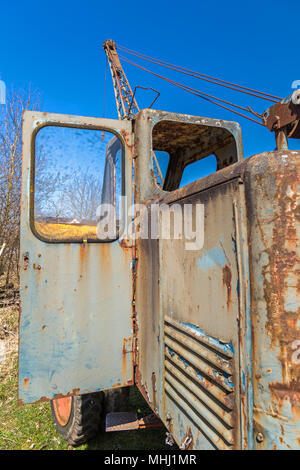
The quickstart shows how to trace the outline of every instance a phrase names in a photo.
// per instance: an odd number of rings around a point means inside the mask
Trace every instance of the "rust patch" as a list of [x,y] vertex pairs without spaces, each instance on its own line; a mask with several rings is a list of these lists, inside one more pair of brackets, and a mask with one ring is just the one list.
[[127,338],[124,338],[123,340],[122,357],[122,375],[123,381],[125,381],[127,374]]
[[120,247],[123,249],[128,250],[126,249],[130,249],[132,248],[132,244],[131,240],[130,240],[126,238],[122,238],[119,243]]
[[230,268],[227,266],[229,265],[225,265],[223,269],[223,286],[226,287],[227,291],[227,309],[229,310],[231,302],[231,286],[232,274]]
[[27,388],[29,384],[30,380],[30,378],[24,378],[24,388]]
[[114,384],[110,387],[113,388],[120,388],[122,386],[121,382],[118,382]]
[[[271,153],[263,166],[257,162],[255,181],[255,191],[261,195],[250,211],[254,223],[260,232],[263,249],[262,253],[264,261],[260,260],[263,279],[263,292],[266,305],[267,320],[265,326],[265,330],[270,340],[271,348],[278,352],[278,360],[281,365],[281,372],[282,380],[278,377],[276,383],[269,384],[269,388],[276,405],[276,402],[280,408],[289,401],[291,405],[294,416],[300,416],[300,406],[296,404],[300,397],[300,369],[294,358],[293,342],[299,338],[299,310],[298,306],[300,273],[299,268],[300,261],[298,253],[299,247],[298,231],[299,219],[299,156],[289,151]],[[264,178],[267,172],[269,178]]]
[[126,146],[128,149],[133,151],[134,150],[134,146],[133,144],[129,144],[129,139],[131,135],[132,134],[128,132],[124,129],[121,129],[120,132],[125,142]]
[[155,372],[153,372],[152,375],[152,389],[153,405],[155,409],[156,407],[156,379]]
[[[58,393],[56,396],[55,394],[55,399],[64,398],[76,395],[80,395],[80,388],[75,388],[70,392],[66,394],[64,394]],[[48,402],[52,400],[54,398],[49,398],[45,396],[44,396],[33,402],[33,404],[44,402]],[[24,403],[22,399],[19,399],[18,402],[18,406],[22,406]],[[28,379],[23,379],[26,380]]]
[[174,426],[173,418],[172,417],[169,412],[168,412],[166,416],[166,426],[169,431],[171,435],[173,434]]
[[282,437],[279,437],[279,440],[281,444],[286,446],[288,449],[292,450],[291,446],[287,443],[286,443]]
[[[80,395],[80,390],[79,388],[77,389],[73,389],[72,392],[70,392],[66,394],[62,394],[60,393],[55,395],[55,399],[65,398],[68,397],[76,395]],[[42,401],[49,401],[53,400],[45,397],[40,398],[42,399],[36,401],[35,403]]]
[[136,366],[135,375],[135,383],[143,397],[149,406],[151,408],[152,408],[152,404],[149,398],[148,392],[147,389],[147,384],[142,384],[141,381],[141,375],[139,370]]
[[84,243],[79,245],[79,256],[80,262],[81,264],[85,262],[86,254],[88,250],[88,244],[84,244]]
[[271,383],[269,386],[272,396],[278,403],[280,409],[282,409],[284,405],[287,401],[290,403],[292,412],[295,418],[300,418],[300,391],[297,387],[298,383],[291,384],[289,388],[285,384],[275,383]]
[[127,360],[127,355],[130,354],[132,355],[133,353],[133,338],[131,337],[127,338],[124,338],[123,340],[122,355],[122,373],[123,383],[125,383],[127,376],[127,367],[128,369]]
[[107,278],[112,269],[111,254],[111,247],[110,243],[102,243],[99,247],[99,260],[103,269],[103,271],[106,275],[104,279],[108,279]]
[[29,266],[29,253],[25,253],[23,257],[23,270],[26,271],[27,271],[27,270]]
[[183,450],[192,450],[193,448],[193,441],[194,441],[192,432],[190,427],[188,427],[186,434],[183,439],[182,444],[181,442],[180,449]]
[[[268,301],[267,302],[268,321],[266,325],[273,346],[279,343],[280,349],[280,355],[279,359],[282,365],[282,378],[284,383],[290,383],[293,388],[296,381],[298,384],[298,389],[300,392],[300,371],[298,367],[293,367],[291,358],[292,350],[286,346],[294,341],[297,328],[297,322],[299,319],[299,312],[289,311],[285,308],[287,277],[293,275],[296,282],[296,274],[295,270],[296,266],[300,261],[297,256],[296,252],[297,246],[297,240],[296,221],[294,215],[297,204],[297,174],[295,182],[295,174],[285,175],[279,175],[278,190],[275,196],[278,204],[279,217],[274,217],[274,227],[271,247],[266,249],[269,259],[269,264],[263,268],[265,297]],[[289,243],[285,243],[288,239]]]

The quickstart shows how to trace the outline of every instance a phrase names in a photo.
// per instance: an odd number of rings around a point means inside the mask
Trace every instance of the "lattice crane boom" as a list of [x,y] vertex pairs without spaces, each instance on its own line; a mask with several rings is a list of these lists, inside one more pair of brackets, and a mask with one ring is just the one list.
[[[116,48],[116,43],[112,40],[108,40],[103,43],[103,48],[107,56],[108,61],[112,77],[115,97],[116,101],[118,116],[120,120],[127,119],[132,119],[140,110],[135,98],[135,93],[133,93],[125,73],[120,62]],[[165,182],[156,156],[154,152],[152,152],[153,158],[154,173],[157,181],[161,180],[162,184]]]
[[130,119],[139,112],[139,108],[129,83],[125,73],[120,62],[116,48],[116,43],[112,40],[108,40],[103,43],[103,48],[107,56],[108,61],[112,77],[115,97],[116,100],[118,116],[120,120],[126,119]]

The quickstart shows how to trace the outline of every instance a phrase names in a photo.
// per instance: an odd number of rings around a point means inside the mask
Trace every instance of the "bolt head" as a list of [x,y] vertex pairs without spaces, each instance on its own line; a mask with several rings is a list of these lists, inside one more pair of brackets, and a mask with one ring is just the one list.
[[256,441],[259,443],[263,442],[264,438],[264,435],[260,432],[258,433],[257,433],[256,437]]

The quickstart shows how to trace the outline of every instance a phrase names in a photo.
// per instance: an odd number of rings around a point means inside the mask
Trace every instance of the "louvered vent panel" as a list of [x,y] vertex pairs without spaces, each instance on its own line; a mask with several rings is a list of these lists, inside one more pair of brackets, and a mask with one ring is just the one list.
[[234,391],[232,363],[234,354],[232,343],[226,343],[205,334],[199,327],[175,320],[167,315],[164,326],[165,340],[165,390],[168,395],[190,418],[215,447],[222,449],[232,448],[234,441],[234,419],[233,415],[234,399]]

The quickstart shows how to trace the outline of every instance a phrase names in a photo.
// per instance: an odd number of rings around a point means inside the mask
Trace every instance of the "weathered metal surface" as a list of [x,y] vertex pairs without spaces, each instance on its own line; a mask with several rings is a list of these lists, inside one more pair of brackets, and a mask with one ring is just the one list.
[[132,384],[133,380],[133,352],[132,295],[132,248],[118,240],[111,243],[56,243],[47,243],[36,238],[31,229],[30,212],[30,205],[32,190],[32,164],[34,140],[32,136],[40,127],[50,123],[57,125],[97,128],[114,131],[125,145],[125,181],[126,193],[131,201],[131,177],[132,173],[131,146],[131,122],[121,122],[112,120],[58,115],[32,112],[26,112],[24,118],[23,167],[21,222],[21,302],[19,370],[19,397],[22,402],[33,402],[67,395],[84,393]]
[[[173,434],[178,442],[182,442],[185,429],[191,419],[191,412],[196,409],[198,416],[196,429],[191,428],[195,448],[211,444],[217,448],[240,448],[240,422],[239,335],[237,320],[239,316],[238,269],[236,250],[236,230],[234,220],[233,200],[238,198],[238,182],[235,181],[186,198],[183,202],[195,204],[202,203],[205,208],[205,228],[204,247],[199,251],[186,251],[183,240],[162,240],[160,244],[160,288],[161,312],[167,322],[172,318],[173,331],[165,328],[163,340],[167,348],[176,353],[183,363],[180,370],[183,374],[180,387],[167,373],[165,377],[165,388],[167,392],[165,399],[165,411],[171,415],[174,428]],[[184,379],[186,366],[193,369],[197,375],[204,378],[206,386],[202,388],[199,382],[199,388],[209,394],[209,387],[213,386],[228,394],[235,394],[231,398],[234,408],[230,410],[231,424],[224,422],[224,413],[216,414],[217,407],[210,407],[206,399],[198,402],[200,393],[191,393],[188,386],[188,381]],[[187,417],[178,417],[179,404],[169,393],[169,385],[178,394],[185,397],[190,411],[186,409]],[[176,323],[185,326],[185,332],[180,333]],[[168,371],[167,359],[162,357],[162,362]],[[222,407],[222,401],[217,401],[218,406]],[[209,434],[206,427],[209,422]]]
[[[20,362],[20,397],[26,401],[98,390],[132,383],[132,370],[135,365],[135,382],[144,397],[182,449],[273,449],[300,448],[300,322],[299,299],[300,287],[299,218],[300,152],[285,151],[260,154],[243,161],[240,129],[234,123],[153,111],[142,111],[135,122],[134,173],[134,201],[150,207],[154,204],[204,204],[204,247],[196,251],[185,250],[185,239],[138,239],[135,247],[125,240],[106,244],[46,244],[35,238],[29,225],[30,165],[30,137],[25,138],[22,216],[22,255],[21,266],[22,302]],[[171,136],[168,122],[203,126],[207,137],[214,127],[230,132],[234,136],[237,162],[228,166],[228,149],[222,153],[223,162],[220,171],[171,192],[164,191],[154,181],[152,160],[153,142],[161,142]],[[125,165],[126,191],[130,196],[132,178],[131,157],[133,150],[129,123],[104,120],[65,117],[63,123],[79,124],[84,119],[88,125],[111,128],[124,138],[127,154]],[[36,121],[34,113],[28,113],[25,122],[29,136]],[[181,146],[190,137],[185,126],[184,136],[176,137]],[[191,138],[196,151],[196,142],[203,132],[196,130]],[[56,123],[63,118],[52,115]]]
[[[135,125],[136,183],[136,202],[168,204],[201,203],[205,205],[205,244],[201,251],[188,251],[184,249],[185,240],[137,240],[136,310],[137,320],[137,354],[136,377],[138,385],[149,403],[159,415],[180,446],[189,441],[189,449],[247,447],[248,435],[244,438],[242,429],[249,429],[247,406],[249,397],[246,388],[252,382],[245,379],[242,407],[240,409],[241,379],[250,373],[239,354],[241,337],[245,334],[244,324],[249,313],[245,306],[249,300],[245,286],[242,299],[238,281],[242,271],[248,288],[247,269],[239,266],[247,261],[247,252],[238,255],[238,251],[246,249],[242,241],[246,227],[241,230],[240,225],[245,224],[244,207],[240,208],[240,201],[244,199],[240,189],[245,164],[241,161],[201,180],[171,192],[165,192],[156,186],[151,173],[151,131],[161,119],[182,121],[186,123],[216,126],[215,120],[204,120],[165,113],[140,113]],[[154,394],[151,381],[154,374],[156,378],[156,393]],[[240,149],[239,132],[236,128],[234,133]],[[229,129],[231,124],[219,121],[219,125]],[[243,236],[237,237],[238,230]],[[238,157],[242,161],[242,151]],[[239,329],[239,320],[243,331]]]
[[[189,155],[195,159],[202,158],[212,153],[212,147],[208,148],[209,141],[213,144],[216,151],[219,168],[223,168],[237,161],[243,161],[243,150],[241,133],[241,129],[238,123],[208,118],[150,110],[142,110],[137,116],[134,127],[135,131],[136,176],[138,181],[136,198],[137,202],[144,202],[148,200],[152,200],[156,195],[167,195],[168,193],[164,191],[156,184],[155,179],[152,175],[153,171],[153,166],[151,150],[161,150],[168,147],[166,139],[172,140],[175,135],[175,140],[184,148],[184,143],[188,133],[188,124],[192,125],[192,131],[189,132],[197,135],[189,139],[194,143],[188,153],[186,152],[185,158],[189,158]],[[230,158],[228,151],[228,145],[231,146],[234,141],[234,147],[231,152],[232,162]],[[178,124],[178,131],[184,129],[182,137],[176,136],[176,130]],[[217,143],[223,141],[223,137],[225,146],[221,149]],[[195,127],[203,130],[195,132]],[[215,133],[210,130],[213,129]]]
[[130,119],[135,114],[139,111],[137,103],[126,76],[119,59],[116,49],[116,43],[112,40],[108,40],[104,42],[103,47],[107,56],[108,61],[112,77],[117,108],[119,119]]
[[183,122],[165,119],[158,121],[153,128],[152,141],[153,150],[161,150],[172,154],[179,148],[197,149],[199,153],[199,146],[202,146],[202,151],[203,155],[212,153],[216,148],[220,147],[220,143],[225,145],[231,142],[234,138],[230,132],[220,126],[218,128],[205,125],[199,125],[193,122]]
[[266,110],[263,115],[263,120],[265,124],[270,131],[277,131],[284,128],[287,128],[287,132],[288,137],[300,139],[300,127],[299,123],[300,117],[300,105],[293,102],[291,95],[280,102],[275,104]]
[[300,181],[300,152],[283,151],[264,153],[253,157],[247,166],[246,177],[249,229],[251,284],[251,302],[253,337],[253,363],[255,448],[280,449],[300,449],[300,364],[299,360],[300,346],[300,249],[299,245],[300,235],[299,199]]
[[[248,226],[247,222],[246,201],[246,196],[243,182],[240,178],[237,198],[234,202],[235,238],[235,250],[237,259],[238,273],[239,280],[236,289],[238,294],[239,306],[239,317],[237,321],[239,328],[239,371],[240,393],[240,402],[239,406],[241,415],[241,449],[253,449],[253,386],[252,382],[253,372],[252,340],[251,303],[250,282],[249,261]],[[249,159],[244,163],[249,164]]]

